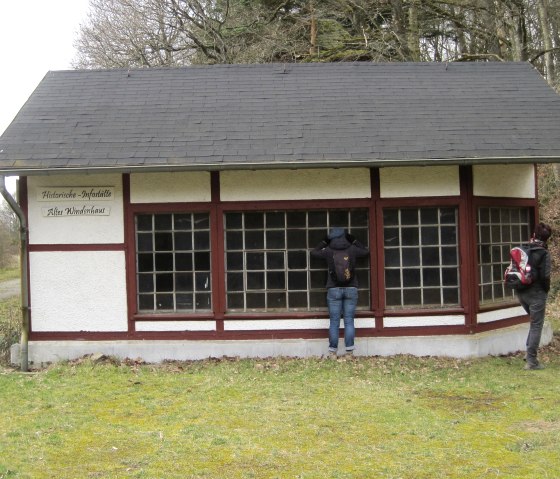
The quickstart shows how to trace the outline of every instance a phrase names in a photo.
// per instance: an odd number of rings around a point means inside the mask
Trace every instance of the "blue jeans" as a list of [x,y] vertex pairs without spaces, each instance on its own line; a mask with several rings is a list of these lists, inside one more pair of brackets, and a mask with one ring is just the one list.
[[329,311],[330,320],[329,337],[329,351],[336,352],[338,348],[340,320],[342,315],[344,320],[344,335],[346,351],[351,351],[355,349],[354,342],[355,334],[354,319],[358,298],[358,290],[354,287],[335,287],[327,289],[327,303]]

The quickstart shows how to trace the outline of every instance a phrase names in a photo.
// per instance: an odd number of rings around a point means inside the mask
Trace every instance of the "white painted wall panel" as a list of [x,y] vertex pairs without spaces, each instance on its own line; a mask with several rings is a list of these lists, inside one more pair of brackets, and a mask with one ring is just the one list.
[[496,321],[523,316],[527,314],[524,309],[520,306],[510,308],[497,310],[480,313],[477,314],[477,324],[486,323]]
[[382,198],[405,197],[453,196],[460,195],[459,166],[439,166],[437,167],[393,167],[380,169],[380,193]]
[[171,331],[177,332],[184,331],[216,331],[216,321],[137,321],[135,327],[136,331],[144,332]]
[[527,198],[535,198],[535,172],[534,165],[530,164],[513,165],[477,165],[473,167],[473,192],[475,196],[504,197]]
[[[228,320],[224,321],[224,330],[229,331],[247,331],[270,330],[291,330],[304,329],[308,330],[317,329],[324,329],[328,330],[329,326],[329,319],[325,319],[303,320],[299,319],[287,320],[276,319],[274,320]],[[355,329],[368,328],[375,328],[375,318],[355,318]],[[341,318],[340,328],[344,327],[343,321]]]
[[239,171],[225,171],[220,173],[221,201],[291,200],[326,199],[371,198],[370,173],[368,168],[342,168],[340,169],[316,169],[256,171],[247,170]]
[[131,203],[160,203],[183,202],[209,202],[211,199],[211,181],[209,172],[175,172],[171,173],[156,173],[130,174]]
[[430,326],[440,326],[461,325],[465,325],[465,317],[462,315],[443,315],[441,316],[428,316],[406,317],[388,317],[384,318],[383,326],[389,328],[396,327],[407,327]]
[[32,326],[33,331],[127,331],[126,276],[124,251],[82,251],[80,252],[30,252],[30,279]]
[[[91,244],[124,243],[123,197],[122,190],[122,178],[120,174],[108,175],[78,175],[34,176],[28,177],[28,196],[29,240],[30,244]],[[109,187],[114,188],[114,200],[85,202],[73,201],[38,201],[37,195],[40,190],[47,187],[53,188],[84,187]],[[43,216],[43,208],[58,206],[63,207],[72,205],[78,207],[87,206],[95,204],[110,208],[110,214],[105,216],[79,216],[47,217]]]

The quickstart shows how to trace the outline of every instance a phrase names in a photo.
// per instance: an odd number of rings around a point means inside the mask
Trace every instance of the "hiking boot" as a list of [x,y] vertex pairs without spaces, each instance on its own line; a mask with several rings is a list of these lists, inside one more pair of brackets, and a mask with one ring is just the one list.
[[539,363],[535,364],[531,364],[529,363],[525,365],[524,369],[527,370],[540,370],[544,369],[544,367],[543,365]]

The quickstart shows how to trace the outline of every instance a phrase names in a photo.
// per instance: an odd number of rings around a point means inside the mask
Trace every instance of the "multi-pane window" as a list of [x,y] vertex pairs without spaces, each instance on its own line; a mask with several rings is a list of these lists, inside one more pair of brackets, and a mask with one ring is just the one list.
[[477,223],[478,241],[479,289],[480,304],[504,301],[512,298],[512,292],[504,287],[503,277],[504,271],[510,260],[509,254],[511,247],[527,241],[530,236],[531,212],[529,208],[523,207],[483,207],[478,209],[478,219]]
[[212,309],[211,297],[210,250],[210,230],[209,213],[176,213],[174,214],[140,214],[135,217],[137,266],[137,290],[138,308],[140,312],[206,312]]
[[424,308],[429,307],[441,308],[460,305],[458,236],[457,231],[457,209],[453,207],[426,207],[424,208],[388,208],[383,211],[385,295],[386,307]]
[[[317,245],[332,226],[345,227],[363,243],[368,244],[368,213],[366,209],[349,211],[336,210],[308,211],[230,212],[225,214],[225,235],[226,307],[229,312],[257,311],[262,312],[287,311],[310,311],[326,309],[326,262],[310,257],[309,250]],[[363,258],[356,266],[361,290],[359,307],[369,308],[369,271],[367,258]]]

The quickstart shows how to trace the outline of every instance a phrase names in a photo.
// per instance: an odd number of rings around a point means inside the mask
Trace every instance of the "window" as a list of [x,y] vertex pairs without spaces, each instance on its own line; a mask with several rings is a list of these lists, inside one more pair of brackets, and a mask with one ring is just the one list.
[[209,213],[178,213],[174,214],[140,214],[135,217],[137,273],[137,290],[138,308],[140,312],[206,312],[211,310],[210,237]]
[[503,282],[504,271],[510,261],[509,254],[511,247],[527,241],[530,236],[530,224],[532,224],[531,209],[524,207],[515,207],[511,208],[501,207],[480,207],[478,211],[477,229],[478,233],[479,296],[480,304],[498,302],[512,299],[513,293],[505,288]]
[[457,230],[457,209],[453,207],[427,207],[425,208],[388,208],[383,211],[385,295],[386,306],[395,308],[404,307],[444,307],[460,305],[459,284],[459,262]]
[[[231,312],[317,311],[326,309],[326,262],[310,257],[309,250],[318,244],[331,226],[345,227],[363,243],[368,244],[368,211],[364,209],[349,211],[335,210],[309,211],[231,212],[225,213],[225,235],[226,307]],[[361,289],[359,308],[369,308],[369,270],[367,258],[362,258],[356,267]]]

